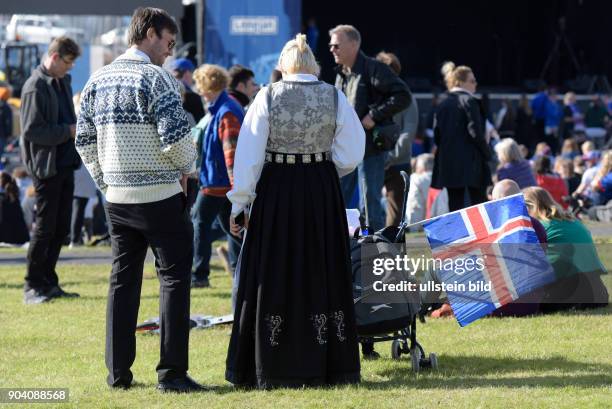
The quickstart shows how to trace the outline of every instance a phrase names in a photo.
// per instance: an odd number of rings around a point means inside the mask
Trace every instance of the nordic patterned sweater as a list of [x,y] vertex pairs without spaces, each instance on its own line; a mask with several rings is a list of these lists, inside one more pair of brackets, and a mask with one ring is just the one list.
[[181,192],[180,175],[194,172],[197,153],[191,137],[189,124],[182,106],[177,81],[164,69],[151,63],[146,54],[132,48],[113,62],[94,73],[82,92],[80,114],[77,122],[76,147],[84,163],[100,190],[105,194],[106,200],[112,203],[145,203],[159,201]]

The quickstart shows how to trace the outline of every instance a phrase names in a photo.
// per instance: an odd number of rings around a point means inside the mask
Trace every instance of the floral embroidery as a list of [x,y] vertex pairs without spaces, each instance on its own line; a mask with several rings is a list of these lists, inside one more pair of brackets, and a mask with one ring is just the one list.
[[346,340],[346,338],[344,335],[345,324],[344,321],[344,315],[343,311],[339,310],[340,311],[333,312],[332,316],[333,316],[334,323],[336,327],[336,335],[339,341],[342,342]]
[[280,327],[283,321],[280,315],[270,315],[268,314],[265,319],[266,320],[268,329],[270,333],[269,339],[270,345],[273,347],[279,345],[277,339],[278,335],[281,331]]
[[324,314],[314,314],[311,318],[314,327],[317,334],[316,337],[317,342],[321,345],[327,344],[327,316]]

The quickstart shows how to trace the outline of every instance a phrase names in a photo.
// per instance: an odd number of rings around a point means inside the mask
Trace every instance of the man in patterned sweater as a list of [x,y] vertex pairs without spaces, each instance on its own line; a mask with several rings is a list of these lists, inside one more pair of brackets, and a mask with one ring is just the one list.
[[82,93],[81,113],[77,124],[76,147],[86,166],[106,198],[106,210],[112,244],[113,261],[108,298],[106,348],[106,364],[109,371],[107,382],[111,387],[130,388],[133,377],[131,367],[135,358],[135,333],[145,257],[149,246],[155,255],[157,272],[160,282],[160,327],[161,341],[160,360],[157,367],[159,391],[195,391],[204,389],[187,375],[190,295],[190,275],[193,251],[193,232],[183,188],[187,175],[195,171],[196,150],[191,139],[187,119],[181,104],[178,82],[160,66],[172,52],[178,28],[175,22],[164,10],[152,8],[138,8],[133,15],[129,31],[130,48],[112,63],[93,74]]

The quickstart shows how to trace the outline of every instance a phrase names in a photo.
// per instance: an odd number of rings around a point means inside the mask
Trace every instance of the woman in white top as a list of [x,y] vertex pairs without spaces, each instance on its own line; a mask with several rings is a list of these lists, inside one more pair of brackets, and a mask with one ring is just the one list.
[[348,231],[339,177],[351,172],[364,157],[365,135],[357,115],[341,92],[317,79],[319,67],[302,34],[286,44],[279,59],[283,80],[261,89],[248,111],[241,129],[235,159],[233,189],[227,194],[232,203],[232,231],[238,233],[237,220],[243,218],[247,231],[237,272],[238,287],[232,334],[227,359],[226,379],[236,385],[261,388],[292,387],[360,382],[360,368],[352,297]]

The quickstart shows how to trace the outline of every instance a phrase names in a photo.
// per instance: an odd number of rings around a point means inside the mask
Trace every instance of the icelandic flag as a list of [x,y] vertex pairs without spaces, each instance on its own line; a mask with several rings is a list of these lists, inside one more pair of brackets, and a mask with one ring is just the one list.
[[423,225],[425,233],[431,248],[437,275],[440,282],[451,286],[447,293],[451,306],[460,325],[464,326],[515,300],[520,297],[555,280],[554,272],[538,240],[526,208],[522,193],[470,207],[429,220]]

